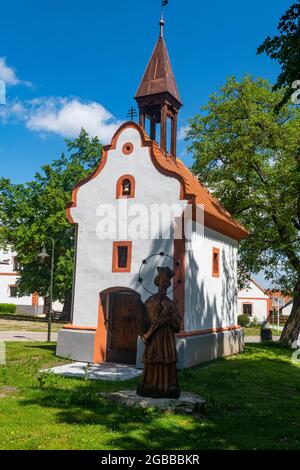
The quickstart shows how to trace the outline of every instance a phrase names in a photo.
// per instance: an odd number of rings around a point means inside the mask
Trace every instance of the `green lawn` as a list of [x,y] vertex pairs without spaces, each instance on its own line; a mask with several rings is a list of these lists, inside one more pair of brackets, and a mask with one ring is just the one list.
[[42,367],[63,363],[53,355],[55,346],[39,343],[8,343],[8,365],[0,367],[0,449],[183,449],[300,449],[300,367],[291,363],[292,350],[283,348],[275,344],[258,345],[248,345],[244,354],[220,360],[180,373],[180,381],[182,389],[199,393],[208,400],[206,418],[200,419],[179,415],[175,416],[162,414],[158,412],[128,409],[112,406],[99,396],[99,392],[129,388],[135,388],[136,380],[120,383],[105,382],[66,378],[49,375],[40,377],[38,370]]
[[[4,319],[0,318],[0,331],[19,331],[42,332],[46,332],[48,327],[47,322],[45,321],[41,321],[19,320],[14,320]],[[51,329],[53,332],[57,332],[63,327],[63,323],[53,323],[52,321],[52,325]]]
[[[0,312],[0,331],[23,331],[42,332],[46,332],[48,327],[48,323],[46,319],[38,317],[30,316],[19,314],[15,314]],[[59,322],[52,322],[52,331],[55,332],[59,331],[63,327],[63,323]]]
[[[245,329],[244,327],[244,332],[245,336],[260,336],[261,329],[258,327],[246,327]],[[273,337],[279,336],[280,338],[281,332],[276,328],[272,328]]]

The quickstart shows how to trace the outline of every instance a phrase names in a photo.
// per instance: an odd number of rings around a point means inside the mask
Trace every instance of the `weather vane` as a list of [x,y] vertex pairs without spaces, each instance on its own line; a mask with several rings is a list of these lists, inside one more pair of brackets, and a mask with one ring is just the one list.
[[129,119],[131,120],[129,121],[134,121],[134,119],[137,115],[137,112],[135,108],[131,107],[128,112],[127,117]]

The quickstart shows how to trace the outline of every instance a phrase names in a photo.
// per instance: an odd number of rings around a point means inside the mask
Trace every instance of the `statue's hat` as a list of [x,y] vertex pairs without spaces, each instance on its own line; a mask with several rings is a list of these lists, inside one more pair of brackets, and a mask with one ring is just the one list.
[[158,273],[159,275],[164,277],[169,280],[171,280],[175,275],[174,271],[173,271],[168,267],[157,267]]

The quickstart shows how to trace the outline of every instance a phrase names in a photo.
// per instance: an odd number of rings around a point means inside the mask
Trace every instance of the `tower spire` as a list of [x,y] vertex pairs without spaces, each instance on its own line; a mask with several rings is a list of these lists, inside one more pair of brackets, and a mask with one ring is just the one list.
[[[134,100],[138,103],[140,119],[140,125],[145,129],[146,118],[150,121],[150,138],[156,141],[157,125],[160,125],[160,149],[176,158],[177,125],[177,118],[179,110],[182,105],[168,52],[163,35],[164,33],[164,23],[163,12],[159,23],[160,27],[160,32],[159,37],[145,72]],[[170,137],[168,134],[168,124],[171,120],[171,128]]]

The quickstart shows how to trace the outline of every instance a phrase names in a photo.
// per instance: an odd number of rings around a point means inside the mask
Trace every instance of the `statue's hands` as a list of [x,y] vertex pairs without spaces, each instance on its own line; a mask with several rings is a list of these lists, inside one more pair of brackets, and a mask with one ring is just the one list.
[[162,326],[168,323],[170,319],[169,314],[168,312],[162,312],[158,320],[158,324]]
[[145,345],[148,344],[148,340],[145,335],[142,335],[141,338],[143,342]]
[[168,316],[168,317],[172,316],[172,315],[174,311],[174,306],[166,301],[162,301],[162,304],[164,308],[162,314],[163,315]]

